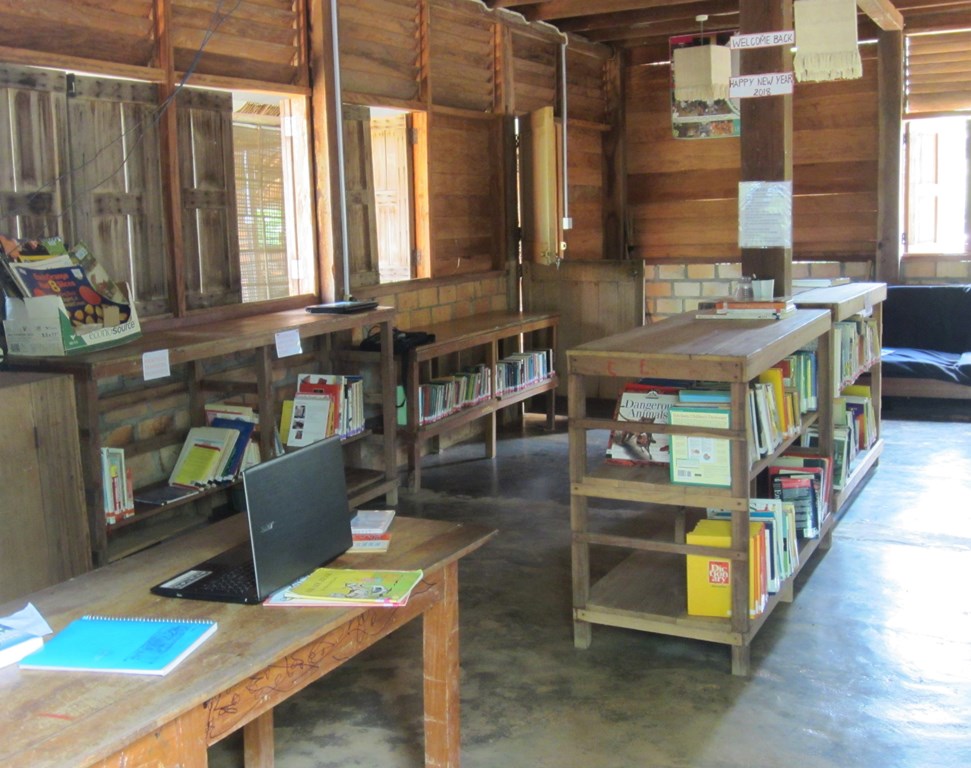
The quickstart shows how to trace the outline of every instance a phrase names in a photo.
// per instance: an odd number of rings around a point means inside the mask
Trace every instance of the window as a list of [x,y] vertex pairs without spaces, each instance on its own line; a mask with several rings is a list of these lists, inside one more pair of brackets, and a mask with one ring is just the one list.
[[309,230],[310,210],[297,212],[299,196],[294,189],[294,169],[288,161],[288,138],[281,127],[286,104],[281,108],[280,100],[248,94],[235,94],[234,98],[233,141],[241,289],[243,302],[267,300],[314,292],[313,247],[297,248],[297,242],[313,236]]
[[70,243],[83,241],[115,280],[128,283],[142,319],[174,312],[174,270],[166,257],[169,237],[180,237],[185,306],[189,310],[316,293],[308,108],[305,97],[255,95],[193,88],[181,88],[176,99],[181,228],[173,235],[166,221],[157,87],[150,83],[11,66],[0,77],[0,103],[7,105],[0,123],[0,165],[9,170],[0,186],[0,228],[17,237],[61,236]]
[[966,254],[968,242],[968,156],[969,118],[957,117],[910,121],[907,127],[907,207],[906,252],[912,254]]

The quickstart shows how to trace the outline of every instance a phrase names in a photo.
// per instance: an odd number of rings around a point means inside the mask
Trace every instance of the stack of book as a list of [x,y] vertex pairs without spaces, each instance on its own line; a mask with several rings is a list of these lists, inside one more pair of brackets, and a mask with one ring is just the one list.
[[390,548],[391,534],[389,530],[396,511],[392,509],[374,509],[372,510],[358,510],[351,521],[352,543],[349,553],[363,553],[386,552]]
[[699,312],[694,316],[698,319],[718,320],[773,319],[781,319],[796,310],[796,305],[791,301],[783,299],[757,300],[742,300],[726,299],[713,302],[704,302],[699,305]]
[[424,573],[420,570],[370,570],[327,568],[318,568],[309,575],[270,595],[263,603],[268,606],[339,607],[396,607],[406,605],[414,588],[421,580]]

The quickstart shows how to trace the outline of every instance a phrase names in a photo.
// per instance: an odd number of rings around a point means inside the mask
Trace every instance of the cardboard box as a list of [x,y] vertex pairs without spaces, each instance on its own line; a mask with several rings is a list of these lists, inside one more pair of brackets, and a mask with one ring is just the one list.
[[3,322],[8,354],[12,356],[64,356],[114,346],[139,337],[141,333],[136,311],[133,304],[128,305],[129,319],[116,325],[99,327],[85,333],[79,333],[72,323],[62,300],[56,296],[39,296],[24,299],[6,298],[6,318]]

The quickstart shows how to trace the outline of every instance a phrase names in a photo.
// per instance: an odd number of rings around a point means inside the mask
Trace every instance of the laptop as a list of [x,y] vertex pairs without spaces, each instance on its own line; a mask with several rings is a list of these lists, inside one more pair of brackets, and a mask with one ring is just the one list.
[[326,313],[347,314],[375,309],[378,305],[378,300],[348,300],[312,305],[305,307],[306,311],[312,313]]
[[350,514],[340,438],[336,435],[245,469],[242,476],[250,541],[194,566],[151,588],[154,594],[171,597],[252,604],[261,603],[268,595],[336,558],[351,546]]

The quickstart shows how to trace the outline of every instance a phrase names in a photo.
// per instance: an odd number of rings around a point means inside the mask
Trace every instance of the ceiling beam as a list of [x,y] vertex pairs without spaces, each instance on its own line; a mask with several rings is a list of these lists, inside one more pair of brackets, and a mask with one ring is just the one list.
[[640,10],[654,8],[693,4],[690,0],[683,2],[668,0],[598,0],[594,3],[590,0],[551,0],[535,7],[525,9],[521,12],[530,21],[550,21],[588,15]]
[[614,27],[625,27],[641,23],[654,23],[681,20],[686,28],[700,26],[695,19],[698,14],[703,13],[709,16],[709,22],[714,17],[725,14],[738,15],[738,0],[701,0],[701,1],[661,8],[655,10],[641,8],[637,10],[609,13],[596,12],[587,16],[564,19],[557,22],[557,27],[563,31],[584,32],[590,30]]
[[884,31],[902,30],[904,26],[903,16],[890,0],[857,0],[857,7],[874,21]]

